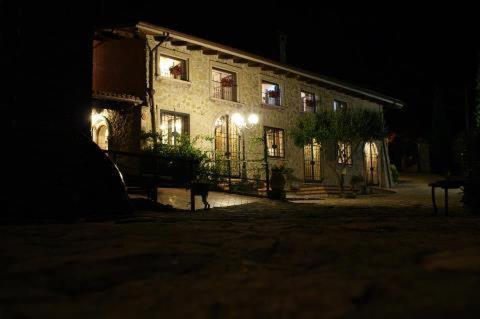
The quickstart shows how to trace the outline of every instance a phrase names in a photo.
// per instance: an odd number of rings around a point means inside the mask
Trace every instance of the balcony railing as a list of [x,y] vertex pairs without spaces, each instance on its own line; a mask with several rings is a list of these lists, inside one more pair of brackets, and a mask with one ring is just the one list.
[[305,112],[316,112],[316,108],[317,104],[315,99],[311,99],[306,98],[302,99],[302,103],[304,113]]
[[237,101],[237,88],[236,83],[234,83],[228,86],[223,85],[221,82],[217,81],[212,81],[212,96],[215,98],[231,101]]
[[272,91],[266,91],[268,92],[264,92],[262,97],[264,105],[265,104],[277,106],[280,106],[280,93],[279,91],[275,91],[275,93],[272,93]]

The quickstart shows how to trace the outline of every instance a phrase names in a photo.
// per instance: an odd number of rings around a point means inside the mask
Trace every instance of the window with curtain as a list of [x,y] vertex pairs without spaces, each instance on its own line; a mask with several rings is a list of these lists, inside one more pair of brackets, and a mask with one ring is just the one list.
[[177,145],[182,135],[189,135],[189,116],[186,114],[165,111],[161,111],[160,124],[162,143],[170,145]]
[[264,81],[262,81],[262,99],[264,104],[279,106],[281,105],[281,92],[280,87],[278,84],[270,82]]
[[182,80],[187,80],[187,66],[186,61],[178,58],[169,57],[164,55],[160,55],[159,62],[159,68],[160,76],[164,77],[177,79]]
[[342,142],[338,142],[337,145],[337,151],[338,163],[341,164],[345,163],[348,165],[352,165],[352,148],[350,143]]
[[303,91],[301,91],[301,96],[302,106],[303,112],[315,112],[316,110],[316,101],[315,94],[309,92]]
[[265,131],[267,148],[267,152],[269,157],[285,157],[284,144],[284,130],[278,128],[264,127]]
[[232,101],[237,101],[237,85],[236,83],[237,79],[235,73],[215,68],[212,68],[212,96],[215,98],[227,100]]
[[335,111],[343,109],[346,109],[347,107],[347,103],[342,101],[336,100],[334,100],[333,103],[333,110]]

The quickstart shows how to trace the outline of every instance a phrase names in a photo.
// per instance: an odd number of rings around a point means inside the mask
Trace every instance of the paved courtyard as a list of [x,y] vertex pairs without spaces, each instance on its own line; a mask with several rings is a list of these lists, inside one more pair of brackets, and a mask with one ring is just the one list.
[[0,248],[0,318],[291,318],[479,318],[478,290],[480,283],[480,218],[463,212],[452,197],[452,216],[432,216],[429,192],[424,183],[430,177],[406,176],[397,194],[355,199],[327,199],[308,204],[270,201],[263,198],[243,205],[218,207],[209,211],[156,213],[143,211],[131,216],[106,220],[93,218],[69,223],[47,222],[21,222],[0,225],[2,244]]
[[[405,207],[410,209],[415,208],[421,208],[432,209],[431,189],[427,184],[443,177],[432,175],[411,174],[401,175],[400,182],[392,189],[396,192],[393,194],[377,194],[365,196],[359,196],[354,199],[343,199],[335,197],[331,197],[319,200],[310,200],[294,201],[300,203],[310,203],[323,206],[336,205],[343,207],[361,207],[366,209],[378,207],[399,208]],[[449,212],[456,212],[458,213],[463,211],[461,200],[461,189],[449,190]],[[436,202],[439,209],[439,213],[443,214],[444,204],[444,190],[436,189]]]
[[[183,188],[158,188],[158,201],[163,204],[167,204],[179,209],[190,210],[190,190]],[[213,208],[242,205],[259,201],[259,198],[255,197],[238,195],[211,191],[213,192],[209,192],[208,201],[212,209]],[[201,210],[204,206],[200,196],[195,196],[195,206],[197,210]]]

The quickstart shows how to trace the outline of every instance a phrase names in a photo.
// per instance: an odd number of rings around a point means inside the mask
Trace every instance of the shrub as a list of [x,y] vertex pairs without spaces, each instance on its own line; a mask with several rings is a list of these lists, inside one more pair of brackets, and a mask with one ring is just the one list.
[[[151,142],[154,138],[151,133],[143,133],[142,136],[146,145],[142,151],[146,154],[154,155],[150,158],[147,157],[142,160],[142,171],[145,173],[152,173],[156,170],[158,175],[172,176],[175,182],[185,183],[195,179],[204,182],[208,182],[213,184],[217,184],[220,173],[220,165],[216,161],[211,159],[206,152],[201,150],[195,146],[200,137],[196,137],[191,140],[188,135],[179,135],[177,141],[176,145],[171,145],[159,143],[155,145]],[[156,139],[159,140],[158,134]]]
[[398,170],[394,164],[390,164],[390,171],[392,178],[392,179],[394,183],[398,183],[399,179],[399,174]]

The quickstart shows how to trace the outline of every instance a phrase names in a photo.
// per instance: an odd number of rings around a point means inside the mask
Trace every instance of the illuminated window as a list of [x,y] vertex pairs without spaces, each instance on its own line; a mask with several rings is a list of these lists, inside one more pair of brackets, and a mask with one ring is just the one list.
[[161,131],[162,143],[172,145],[177,145],[182,135],[188,135],[189,131],[189,117],[187,114],[177,113],[173,112],[161,111],[161,116],[160,127]]
[[302,109],[305,112],[315,112],[316,110],[316,101],[315,94],[304,91],[301,91]]
[[227,100],[232,101],[237,101],[237,90],[236,75],[235,73],[215,68],[212,68],[212,96],[215,98]]
[[351,145],[350,143],[338,142],[337,145],[337,154],[338,162],[339,164],[343,164],[352,165],[352,150]]
[[169,57],[161,54],[159,62],[159,68],[160,76],[182,80],[187,80],[187,72],[186,61],[181,59]]
[[285,156],[284,151],[284,129],[265,127],[265,131],[267,148],[267,152],[269,157],[283,157]]
[[279,106],[281,105],[281,94],[280,87],[278,84],[265,81],[262,81],[262,99],[264,104]]
[[336,100],[334,100],[333,103],[333,110],[335,111],[343,109],[346,109],[347,107],[347,103],[345,102],[340,101]]

